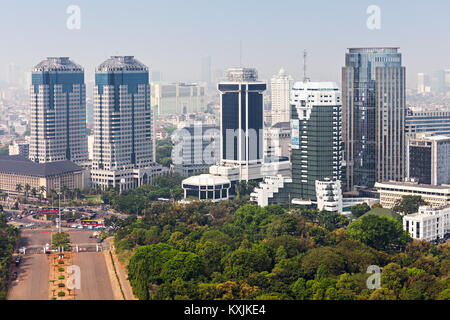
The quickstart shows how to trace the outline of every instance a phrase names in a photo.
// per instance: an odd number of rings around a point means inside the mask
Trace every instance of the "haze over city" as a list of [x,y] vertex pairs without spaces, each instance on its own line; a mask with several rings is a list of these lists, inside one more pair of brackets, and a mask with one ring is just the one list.
[[[450,300],[450,40],[450,1],[326,0],[150,0],[41,0],[1,3],[0,8],[0,279],[0,300],[145,300],[143,314],[162,312],[167,319],[227,318],[234,317],[291,319],[284,312],[301,316],[307,300],[354,300],[367,312],[362,300]],[[81,305],[69,310],[83,311],[117,312],[119,305],[107,309],[98,304],[88,310]],[[51,307],[12,309],[24,318],[23,309],[55,314],[55,303]],[[310,304],[316,316],[329,309],[336,315],[338,304],[323,308]],[[139,313],[135,303],[125,311]]]
[[[239,47],[242,40],[242,65],[257,68],[260,79],[268,79],[282,67],[296,79],[300,78],[302,70],[302,50],[308,50],[308,72],[312,80],[340,82],[340,69],[344,64],[344,55],[347,47],[398,46],[403,54],[403,63],[407,68],[407,86],[412,89],[417,85],[416,74],[420,72],[430,73],[435,70],[449,68],[448,55],[450,43],[444,40],[450,28],[448,17],[450,6],[449,1],[346,1],[344,6],[341,1],[229,1],[225,2],[196,0],[188,1],[53,1],[5,2],[0,13],[0,33],[3,44],[0,54],[2,61],[0,70],[4,70],[9,62],[19,65],[25,72],[47,56],[69,56],[85,68],[87,82],[92,81],[95,67],[111,55],[134,55],[153,70],[161,71],[167,81],[195,81],[199,79],[201,58],[209,55],[212,59],[212,71],[240,65]],[[365,24],[369,17],[365,10],[372,4],[379,6],[381,11],[381,30],[369,30]],[[65,10],[71,5],[78,5],[81,11],[81,29],[69,30],[66,26],[66,21],[70,15]]]

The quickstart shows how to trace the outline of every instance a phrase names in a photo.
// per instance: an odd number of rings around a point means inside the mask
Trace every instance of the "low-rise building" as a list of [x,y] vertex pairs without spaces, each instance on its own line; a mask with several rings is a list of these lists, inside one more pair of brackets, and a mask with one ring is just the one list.
[[450,185],[434,185],[420,184],[413,180],[412,181],[400,182],[391,181],[385,182],[379,182],[375,183],[375,187],[378,191],[380,195],[380,203],[383,208],[392,209],[395,205],[397,201],[402,199],[402,197],[408,195],[421,196],[423,200],[427,202],[432,208],[437,208],[450,205]]
[[183,180],[182,183],[182,187],[184,191],[184,199],[194,198],[200,200],[209,200],[215,202],[229,199],[229,191],[231,184],[229,180],[225,177],[208,174],[202,174],[197,176],[193,176]]
[[[5,156],[0,158],[0,190],[12,194],[22,194],[25,190],[25,185],[29,185],[31,189],[35,188],[40,194],[42,186],[46,189],[42,193],[45,198],[48,191],[53,190],[61,190],[64,186],[69,189],[73,189],[77,188],[81,189],[88,186],[86,170],[78,165],[70,161],[61,161],[46,163],[36,163],[20,156]],[[16,190],[19,184],[22,186],[22,190]]]
[[14,142],[13,144],[9,145],[9,155],[19,155],[25,157],[23,158],[28,158],[29,156],[29,143],[25,142]]
[[403,217],[403,224],[404,230],[408,232],[412,238],[419,240],[436,241],[434,240],[444,239],[450,232],[450,207],[448,207],[437,209],[427,206],[422,206],[417,213],[407,215]]

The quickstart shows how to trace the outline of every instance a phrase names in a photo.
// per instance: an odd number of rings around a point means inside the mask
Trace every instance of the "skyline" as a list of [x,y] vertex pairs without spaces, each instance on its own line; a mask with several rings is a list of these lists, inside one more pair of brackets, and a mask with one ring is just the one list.
[[[344,63],[346,49],[350,47],[399,47],[407,73],[407,88],[416,88],[418,72],[431,73],[438,69],[450,68],[448,56],[450,44],[445,37],[450,28],[450,22],[445,15],[450,7],[448,1],[433,1],[429,3],[410,3],[406,1],[377,1],[381,14],[381,30],[369,30],[365,24],[369,16],[366,11],[373,1],[350,1],[343,4],[322,0],[314,3],[287,0],[275,3],[250,0],[241,3],[234,1],[227,5],[199,0],[186,2],[175,0],[162,3],[133,1],[124,6],[115,1],[88,1],[30,2],[25,6],[6,2],[0,16],[1,35],[4,42],[8,44],[0,54],[3,73],[10,62],[18,65],[26,72],[46,57],[55,56],[69,56],[85,68],[87,83],[92,82],[95,68],[101,62],[113,55],[133,55],[149,67],[151,71],[161,71],[167,81],[195,81],[200,79],[202,56],[212,56],[212,74],[216,70],[239,66],[240,58],[239,47],[242,40],[242,66],[257,68],[260,79],[268,80],[283,67],[295,79],[302,79],[302,54],[304,49],[308,50],[307,67],[308,76],[314,81],[334,81],[340,84],[340,73]],[[69,16],[66,11],[70,5],[78,5],[81,12],[81,25],[79,30],[69,30],[65,24]]]

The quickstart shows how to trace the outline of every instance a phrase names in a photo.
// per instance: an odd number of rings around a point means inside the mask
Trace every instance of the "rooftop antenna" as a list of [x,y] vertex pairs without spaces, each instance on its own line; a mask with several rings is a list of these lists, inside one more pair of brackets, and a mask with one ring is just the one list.
[[307,53],[306,48],[303,52],[303,82],[307,82],[311,80],[306,76],[306,63]]

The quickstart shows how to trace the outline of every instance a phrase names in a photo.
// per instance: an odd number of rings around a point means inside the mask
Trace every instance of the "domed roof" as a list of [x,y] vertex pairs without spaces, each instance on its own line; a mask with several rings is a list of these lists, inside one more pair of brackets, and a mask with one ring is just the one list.
[[286,72],[284,68],[281,68],[279,72],[280,77],[281,76],[285,76],[286,74]]
[[230,180],[225,177],[216,175],[208,174],[200,174],[202,175],[193,176],[183,180],[182,183],[183,184],[199,186],[210,185],[230,184]]

